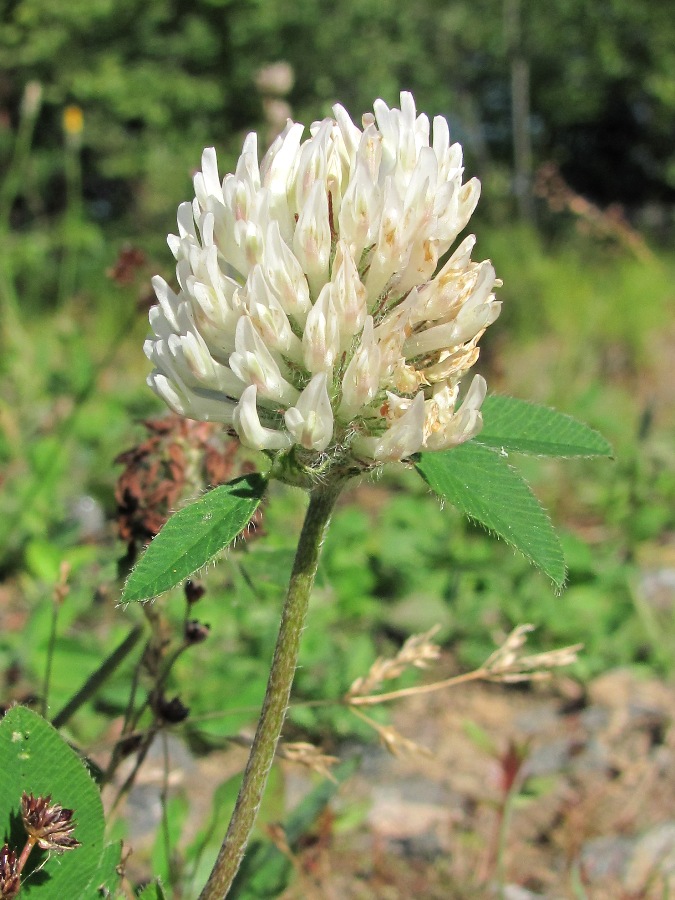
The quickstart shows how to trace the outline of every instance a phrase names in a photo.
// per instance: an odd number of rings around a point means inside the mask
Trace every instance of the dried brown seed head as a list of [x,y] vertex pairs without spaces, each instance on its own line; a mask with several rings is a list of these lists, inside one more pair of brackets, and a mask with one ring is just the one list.
[[190,579],[185,583],[184,590],[186,599],[188,603],[193,604],[199,601],[204,595],[206,591],[205,587],[201,582]]
[[28,794],[24,791],[21,801],[23,823],[29,837],[33,838],[41,849],[58,852],[75,849],[82,844],[71,835],[77,824],[72,820],[73,810],[64,808],[59,804],[51,802],[51,795],[34,797],[32,793]]
[[[225,483],[235,477],[252,471],[253,467],[238,456],[239,442],[231,436],[218,423],[195,422],[175,415],[144,421],[148,436],[141,443],[118,456],[115,461],[125,467],[117,482],[115,493],[119,535],[128,545],[128,563],[132,565],[138,553],[159,531],[171,513],[183,503],[206,489]],[[249,528],[242,536],[250,538],[252,532]],[[254,518],[253,525],[259,523],[259,514]]]
[[210,631],[210,626],[205,623],[201,623],[197,620],[190,620],[185,623],[184,634],[185,642],[191,645],[203,642],[207,639]]
[[5,843],[0,850],[0,900],[11,900],[18,896],[21,886],[16,853]]
[[189,708],[184,705],[178,696],[168,700],[162,696],[156,704],[156,713],[169,724],[177,724],[185,720],[189,715]]

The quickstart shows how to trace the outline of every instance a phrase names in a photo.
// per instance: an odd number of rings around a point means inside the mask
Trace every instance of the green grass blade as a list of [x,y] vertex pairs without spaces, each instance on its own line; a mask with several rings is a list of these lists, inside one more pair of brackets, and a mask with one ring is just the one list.
[[127,580],[121,602],[147,600],[172,588],[209,562],[240,533],[250,520],[265,492],[267,481],[261,474],[254,473],[234,480],[211,491],[173,515],[152,542]]
[[524,480],[507,462],[503,455],[474,442],[470,442],[444,452],[421,454],[416,466],[422,476],[436,493],[450,502],[461,512],[507,542],[522,553],[560,588],[564,584],[566,573],[564,558],[559,541],[548,516]]
[[483,445],[494,449],[534,455],[560,457],[577,457],[612,456],[612,446],[596,431],[570,416],[560,413],[553,409],[511,397],[493,395],[487,397],[482,406],[484,424],[475,441]]

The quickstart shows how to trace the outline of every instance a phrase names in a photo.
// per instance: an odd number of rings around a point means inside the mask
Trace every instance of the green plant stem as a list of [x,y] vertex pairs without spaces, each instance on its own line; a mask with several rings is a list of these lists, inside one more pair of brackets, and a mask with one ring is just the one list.
[[62,225],[63,247],[59,273],[58,297],[57,301],[59,308],[73,297],[76,284],[80,232],[82,225],[82,175],[79,143],[67,139],[65,151],[66,197],[66,208]]
[[514,804],[515,797],[517,792],[511,788],[505,798],[500,812],[496,866],[497,882],[500,900],[505,900],[506,896],[506,856],[508,835]]
[[123,641],[87,679],[80,688],[52,720],[52,724],[56,728],[63,726],[77,711],[85,703],[91,698],[126,658],[133,649],[142,635],[143,630],[141,626],[134,626]]
[[25,171],[30,156],[35,126],[40,109],[40,97],[33,103],[27,103],[25,94],[11,161],[4,177],[0,183],[0,241],[3,246],[3,252],[0,256],[0,307],[2,311],[2,326],[6,336],[8,346],[18,349],[25,346],[25,334],[21,320],[20,310],[13,269],[12,251],[9,245],[10,222],[12,207],[22,188]]
[[228,893],[241,863],[263,794],[287,710],[298,657],[300,638],[317,569],[322,543],[342,484],[318,485],[310,491],[309,504],[299,540],[261,714],[233,814],[216,862],[199,900],[223,900]]
[[48,715],[49,695],[51,684],[52,665],[55,651],[58,621],[61,605],[61,601],[55,597],[52,601],[52,611],[49,636],[47,648],[47,654],[43,687],[42,710],[42,716],[46,719]]

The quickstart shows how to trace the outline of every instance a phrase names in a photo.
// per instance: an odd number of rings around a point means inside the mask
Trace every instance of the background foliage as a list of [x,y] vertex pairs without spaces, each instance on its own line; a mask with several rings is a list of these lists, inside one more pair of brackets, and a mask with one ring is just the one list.
[[558,0],[544,5],[533,0],[481,0],[471,4],[416,0],[409,3],[311,0],[153,0],[98,0],[58,4],[43,0],[4,0],[0,46],[3,75],[0,85],[0,106],[6,114],[0,149],[8,154],[25,84],[36,79],[44,85],[44,103],[27,187],[39,213],[51,215],[62,205],[63,187],[58,149],[61,112],[66,104],[78,104],[85,112],[85,194],[91,219],[101,224],[118,223],[132,214],[141,233],[165,218],[185,192],[185,178],[207,143],[237,154],[243,132],[259,125],[264,107],[255,83],[260,67],[282,59],[291,64],[296,79],[287,97],[300,122],[321,117],[338,98],[355,116],[369,109],[376,95],[395,103],[402,85],[414,90],[420,108],[448,116],[474,163],[511,164],[510,62],[515,51],[523,56],[531,71],[531,124],[537,161],[556,159],[575,188],[602,202],[625,202],[636,208],[649,201],[672,202],[675,195],[675,154],[673,150],[675,26],[668,5],[622,0]]

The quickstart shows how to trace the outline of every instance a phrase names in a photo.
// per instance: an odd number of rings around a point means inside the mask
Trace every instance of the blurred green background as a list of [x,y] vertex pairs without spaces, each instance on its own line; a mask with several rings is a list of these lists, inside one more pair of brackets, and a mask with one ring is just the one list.
[[[480,365],[492,389],[554,405],[600,429],[617,449],[614,463],[547,463],[529,459],[521,468],[560,527],[570,569],[569,586],[560,598],[528,564],[433,500],[405,470],[353,491],[334,521],[305,640],[297,690],[301,698],[339,697],[376,656],[435,623],[463,666],[479,664],[498,638],[519,622],[534,622],[540,647],[582,641],[587,646],[576,672],[581,679],[620,664],[664,675],[673,672],[672,635],[675,622],[675,438],[673,345],[675,340],[675,23],[669,3],[640,0],[484,0],[451,3],[434,0],[189,0],[3,0],[0,33],[0,375],[0,693],[7,701],[40,692],[52,619],[51,595],[64,559],[71,565],[70,594],[60,613],[48,700],[56,711],[141,613],[114,608],[119,592],[116,566],[125,549],[115,538],[115,456],[144,437],[140,419],[163,411],[144,383],[147,365],[140,348],[146,332],[150,274],[172,278],[172,259],[164,241],[206,145],[216,145],[223,174],[233,167],[246,132],[257,129],[266,145],[289,115],[308,124],[341,102],[357,121],[378,96],[395,105],[401,88],[414,91],[419,111],[444,115],[465,151],[467,174],[481,177],[484,195],[470,227],[478,235],[477,258],[491,257],[502,280],[503,316],[485,337]],[[196,656],[184,656],[174,672],[176,688],[196,719],[231,705],[234,715],[195,726],[201,738],[226,736],[248,721],[262,693],[295,526],[301,517],[303,499],[286,489],[273,498],[265,515],[266,538],[232,555],[212,574],[199,614],[212,624],[212,637],[194,652],[213,677],[191,680]],[[97,739],[128,696],[128,671],[69,724],[78,741]],[[291,718],[302,734],[345,735],[362,727],[348,712],[297,707]],[[165,610],[180,623],[182,602],[169,596]]]

